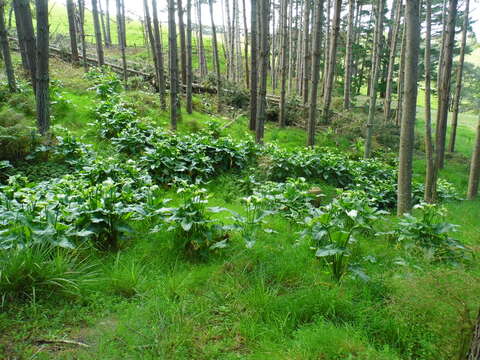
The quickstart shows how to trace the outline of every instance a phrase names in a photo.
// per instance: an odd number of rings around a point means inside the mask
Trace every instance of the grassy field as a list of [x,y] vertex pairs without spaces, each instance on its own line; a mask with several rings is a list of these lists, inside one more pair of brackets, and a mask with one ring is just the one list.
[[[167,232],[152,234],[139,225],[126,245],[118,253],[79,252],[96,270],[96,279],[80,296],[71,298],[31,298],[0,309],[0,357],[7,359],[281,359],[452,359],[457,357],[469,323],[474,319],[479,307],[480,267],[477,260],[458,265],[433,262],[423,257],[409,258],[405,250],[389,241],[387,235],[360,234],[355,259],[369,258],[364,265],[370,281],[347,277],[338,285],[305,243],[297,243],[302,227],[276,214],[268,217],[265,226],[277,232],[260,234],[254,247],[247,249],[238,234],[234,234],[229,247],[212,255],[207,261],[193,261],[172,248],[172,234]],[[90,143],[104,156],[115,155],[109,142],[99,141],[88,124],[93,121],[92,108],[97,100],[81,70],[53,59],[51,77],[62,81],[61,94],[71,102],[54,113],[54,124],[65,126],[84,141]],[[474,136],[475,116],[461,114],[458,147],[459,154],[449,158],[441,176],[452,182],[462,195],[466,188],[468,161]],[[471,247],[478,257],[480,225],[478,219],[480,200],[447,202],[448,222],[461,225],[455,237]],[[221,206],[242,213],[240,174],[226,173],[215,178],[206,185],[212,206]],[[141,117],[149,117],[160,127],[168,127],[168,112],[159,111],[158,96],[133,89],[124,96]],[[212,118],[223,125],[229,123],[233,115],[210,115],[200,110],[213,99],[195,97],[196,111],[191,115],[183,113],[179,133],[191,133],[203,128]],[[305,132],[297,128],[280,129],[272,122],[266,127],[266,141],[288,149],[298,149],[305,145]],[[238,140],[249,137],[246,118],[238,115],[238,120],[223,131]],[[332,133],[318,133],[319,145],[335,147],[338,141]],[[415,177],[421,179],[425,176],[423,155],[419,150],[415,159]],[[390,231],[399,220],[388,215],[379,225],[379,231]],[[325,202],[332,198],[335,188],[319,179],[317,184],[326,196]],[[417,130],[421,137],[423,130],[423,108],[418,108]],[[164,195],[177,203],[180,195],[166,188]],[[228,214],[215,215],[228,224]],[[63,343],[59,340],[75,340],[78,345]]]

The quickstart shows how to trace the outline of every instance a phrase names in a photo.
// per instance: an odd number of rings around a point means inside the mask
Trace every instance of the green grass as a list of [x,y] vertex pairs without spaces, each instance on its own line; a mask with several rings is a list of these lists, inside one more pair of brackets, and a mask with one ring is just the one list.
[[[276,230],[275,234],[261,234],[253,249],[246,249],[240,237],[234,234],[229,248],[211,255],[207,261],[192,261],[173,249],[173,234],[164,232],[150,235],[142,224],[137,224],[135,234],[117,255],[81,250],[79,256],[85,256],[97,272],[96,281],[78,297],[66,298],[35,297],[0,310],[0,358],[72,359],[337,359],[456,359],[466,322],[473,320],[478,310],[478,295],[480,291],[480,265],[474,261],[458,267],[432,263],[422,259],[403,265],[399,259],[407,256],[384,236],[359,235],[359,249],[352,256],[352,260],[362,262],[371,280],[366,282],[348,277],[338,286],[306,245],[296,245],[301,227],[275,215],[267,218],[266,227]],[[72,103],[56,114],[55,123],[64,126],[103,152],[112,151],[107,142],[98,143],[89,129],[95,99],[79,69],[52,60],[52,78],[64,81],[62,93]],[[448,221],[461,225],[457,237],[478,251],[480,200],[447,203]],[[226,207],[237,212],[243,212],[239,174],[228,173],[214,179],[206,186],[211,197],[210,205]],[[168,128],[168,113],[160,110],[158,96],[133,90],[124,96],[142,117],[150,117],[160,126]],[[273,122],[266,126],[265,141],[290,149],[305,146],[305,131],[297,128],[279,129]],[[190,116],[183,110],[178,132],[193,132],[204,126],[213,118],[227,125],[236,115],[208,115],[201,111],[203,98],[198,97],[196,111]],[[454,183],[462,194],[466,188],[468,160],[457,156],[448,160],[441,176]],[[465,156],[470,156],[476,118],[461,113],[458,143],[458,151]],[[248,136],[246,116],[240,116],[224,131],[239,140]],[[424,175],[423,154],[418,153],[415,160],[415,176],[422,179]],[[320,145],[336,146],[333,134],[321,133],[318,137]],[[393,216],[385,218],[378,230],[390,231],[397,220]],[[45,341],[67,339],[89,344],[89,348]],[[164,196],[176,202],[179,196],[170,190],[165,190]],[[336,189],[321,184],[323,192],[330,198]],[[418,133],[423,133],[422,109],[419,109]],[[228,213],[220,213],[218,218],[229,223]],[[363,260],[370,255],[371,262]]]

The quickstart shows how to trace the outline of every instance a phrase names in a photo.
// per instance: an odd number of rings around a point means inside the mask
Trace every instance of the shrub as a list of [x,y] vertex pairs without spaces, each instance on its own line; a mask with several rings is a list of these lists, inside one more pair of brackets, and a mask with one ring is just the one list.
[[347,272],[349,268],[354,271],[357,275],[364,276],[363,272],[356,267],[351,267],[349,258],[352,254],[351,249],[358,240],[353,236],[358,232],[372,231],[372,224],[383,213],[373,206],[365,193],[349,191],[342,193],[329,204],[319,209],[312,209],[309,217],[305,219],[306,230],[303,232],[303,236],[311,239],[313,245],[316,250],[316,257],[323,259],[330,268],[331,275],[336,281],[340,281]]
[[222,100],[221,98],[222,103],[226,104],[233,107],[241,109],[248,108],[250,100],[250,95],[245,88],[241,87],[237,84],[229,83],[224,84],[222,94],[221,92]]
[[175,236],[175,246],[183,250],[187,255],[194,256],[206,256],[210,249],[222,247],[226,246],[226,240],[222,239],[223,231],[223,227],[212,218],[212,214],[224,210],[223,208],[212,207],[208,207],[208,196],[205,189],[201,188],[197,185],[189,185],[185,183],[177,192],[181,197],[181,201],[179,207],[167,209],[167,215],[165,221],[168,226],[166,230],[174,232]]
[[133,195],[131,192],[123,191],[110,178],[99,185],[89,188],[84,192],[85,202],[76,206],[74,205],[70,207],[71,215],[76,218],[75,223],[76,227],[80,229],[79,233],[92,239],[93,244],[98,248],[102,250],[119,250],[121,241],[125,239],[127,235],[134,232],[128,221],[134,219],[135,209],[129,205],[130,199]]
[[[300,97],[295,96],[293,97],[287,97],[285,104],[285,115],[286,125],[291,126],[301,124],[303,124],[303,120],[305,116],[306,110],[303,106],[303,103]],[[279,104],[271,101],[267,101],[267,106],[266,113],[267,121],[278,122],[279,120]]]
[[265,182],[258,186],[254,193],[264,198],[267,203],[269,208],[280,213],[290,220],[295,221],[303,220],[311,208],[315,206],[321,195],[315,191],[312,191],[312,186],[302,177],[295,179],[289,178],[285,183]]
[[446,215],[446,209],[438,206],[439,205],[422,203],[414,207],[419,210],[419,216],[414,216],[410,214],[405,214],[394,231],[395,236],[400,244],[408,249],[414,250],[421,250],[430,258],[441,261],[458,260],[465,254],[466,248],[457,240],[451,237],[450,233],[456,231],[458,226],[443,221]]
[[29,119],[24,115],[12,109],[5,107],[0,112],[0,160],[7,160],[13,162],[25,159],[28,154],[32,152],[35,147],[40,143],[40,137],[32,120]]
[[[246,197],[242,198],[242,203],[244,207],[244,215],[231,211],[233,215],[232,218],[234,222],[234,227],[241,232],[240,233],[245,242],[246,246],[249,248],[253,247],[257,239],[258,232],[261,232],[266,217],[275,213],[273,210],[266,210],[267,201],[263,197],[256,195]],[[272,229],[264,229],[265,232],[272,232]]]

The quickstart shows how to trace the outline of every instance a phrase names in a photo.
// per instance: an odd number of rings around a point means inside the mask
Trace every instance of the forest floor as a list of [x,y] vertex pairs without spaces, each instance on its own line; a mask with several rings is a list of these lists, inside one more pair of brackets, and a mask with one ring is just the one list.
[[[249,249],[238,235],[233,235],[229,246],[201,261],[193,261],[171,248],[172,234],[164,231],[150,233],[138,226],[126,244],[116,253],[89,251],[87,259],[96,269],[96,281],[80,297],[35,297],[0,308],[0,358],[9,359],[370,359],[456,359],[467,341],[469,328],[478,311],[480,288],[480,264],[476,260],[456,264],[437,262],[426,256],[410,256],[405,249],[390,241],[387,235],[360,234],[354,256],[365,260],[362,265],[368,280],[348,275],[338,284],[332,280],[329,272],[305,243],[299,241],[303,226],[290,221],[280,214],[266,216],[264,227],[275,230],[269,233],[259,232],[255,245]],[[51,78],[63,82],[58,91],[67,102],[55,112],[54,124],[65,127],[104,157],[117,156],[110,142],[99,139],[88,124],[94,120],[92,108],[98,100],[81,70],[59,61],[51,60]],[[461,114],[457,154],[449,156],[441,177],[451,182],[462,197],[465,192],[476,118],[467,114]],[[455,237],[471,249],[474,260],[480,250],[480,200],[471,201],[453,200],[443,204],[448,211],[447,222],[460,225]],[[209,195],[209,205],[223,207],[245,215],[242,198],[248,195],[240,184],[250,174],[246,172],[225,172],[204,185]],[[191,116],[183,112],[178,133],[196,133],[214,119],[222,126],[237,120],[221,131],[239,141],[249,137],[246,118],[240,113],[221,116],[195,111]],[[159,127],[168,128],[168,112],[159,111],[158,95],[132,89],[124,97],[140,117],[150,118]],[[279,129],[274,122],[266,126],[266,141],[288,150],[302,149],[305,143],[305,132],[298,128]],[[353,143],[336,136],[331,130],[317,134],[319,145],[350,152],[358,151]],[[313,184],[321,188],[324,196],[321,203],[327,204],[336,194],[335,187],[318,178]],[[425,164],[420,144],[415,156],[415,179],[423,181]],[[377,232],[393,230],[399,221],[394,215],[387,215],[376,226]],[[196,97],[195,107],[202,110],[211,99]],[[166,188],[164,195],[178,203],[180,194]],[[34,176],[39,164],[28,164],[22,167]],[[226,223],[232,222],[227,213],[218,213],[215,218]],[[418,133],[423,131],[423,109],[419,108]]]

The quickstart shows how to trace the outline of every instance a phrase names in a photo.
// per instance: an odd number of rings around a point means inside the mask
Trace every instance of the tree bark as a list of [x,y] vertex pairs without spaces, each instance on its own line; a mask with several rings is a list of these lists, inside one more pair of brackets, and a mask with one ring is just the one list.
[[123,72],[124,88],[127,89],[128,85],[128,78],[127,65],[125,49],[126,47],[126,34],[124,14],[124,2],[121,0],[117,0],[117,28],[120,34],[119,39],[120,42],[119,45],[121,53]]
[[75,8],[73,0],[67,0],[67,14],[69,26],[69,30],[71,49],[71,59],[73,63],[77,63],[79,62],[79,58],[77,42],[77,37],[75,23]]
[[185,27],[183,17],[184,10],[183,7],[182,0],[177,0],[177,5],[178,25],[180,44],[180,62],[182,79],[182,83],[186,85],[187,79],[187,70],[186,61],[187,53],[186,46]]
[[14,71],[11,59],[10,49],[9,47],[7,30],[5,24],[4,14],[5,4],[4,0],[0,0],[0,44],[2,52],[5,68],[9,89],[12,93],[17,91],[17,89]]
[[304,60],[303,77],[303,85],[302,87],[304,104],[307,104],[308,100],[309,91],[310,73],[310,63],[311,55],[310,38],[309,34],[310,30],[310,16],[311,0],[305,0],[304,19],[304,24],[303,53],[304,57],[303,62]]
[[19,48],[21,56],[23,69],[31,75],[29,65],[27,53],[26,43],[24,29],[22,25],[20,2],[18,1],[12,1],[12,6],[14,10],[15,16],[16,21],[15,21],[17,33]]
[[397,215],[401,216],[406,212],[410,212],[412,205],[412,172],[414,141],[414,132],[416,113],[418,70],[418,62],[420,38],[419,0],[408,0],[406,3],[406,29],[407,27],[406,40],[407,44],[406,49],[405,78],[405,93],[403,105],[400,141],[399,160],[397,210]]
[[404,21],[404,25],[402,35],[402,41],[400,59],[398,80],[397,89],[397,104],[396,121],[396,125],[400,127],[402,115],[402,107],[404,92],[405,65],[406,57],[405,59],[406,49],[406,26]]
[[217,86],[217,110],[220,111],[222,107],[221,102],[221,78],[218,46],[216,28],[213,13],[213,0],[209,0],[209,10],[211,19],[212,35],[212,47],[213,55]]
[[175,20],[175,0],[168,0],[168,21],[169,29],[168,33],[169,43],[169,63],[170,85],[170,115],[171,129],[175,132],[177,129],[177,122],[178,112],[177,103],[178,101],[177,96],[178,80],[177,57],[176,27]]
[[110,13],[109,0],[106,0],[106,37],[109,44],[112,45],[111,34],[110,17]]
[[392,33],[390,47],[389,59],[387,72],[386,85],[386,91],[384,105],[384,113],[385,121],[389,120],[391,116],[391,107],[393,88],[393,76],[395,64],[395,60],[397,52],[397,47],[398,35],[400,27],[401,22],[400,21],[403,5],[403,0],[397,0],[397,7],[395,13],[395,18]]
[[203,38],[203,30],[201,10],[201,0],[197,0],[197,14],[199,45],[199,59],[200,75],[203,77],[207,76],[208,72],[208,69],[206,60],[204,43]]
[[323,100],[323,109],[322,114],[324,123],[329,123],[330,115],[330,108],[335,75],[336,61],[337,47],[340,29],[340,17],[342,0],[335,0],[334,7],[333,19],[332,24],[332,35],[330,39],[329,49],[328,68],[327,66],[328,71],[325,77],[325,90]]
[[[157,0],[152,0],[152,10],[154,34],[155,47],[155,51],[157,60],[158,76],[158,85],[160,101],[161,106],[162,110],[166,110],[165,87],[165,74],[164,65],[162,44],[158,17]],[[188,0],[189,2],[192,0]]]
[[458,119],[460,101],[461,99],[462,82],[464,62],[465,58],[465,50],[466,46],[467,34],[469,22],[469,0],[465,0],[465,8],[461,42],[460,55],[457,70],[456,84],[455,93],[453,101],[452,121],[451,130],[451,134],[448,148],[449,152],[454,152],[456,139]]
[[88,70],[87,56],[86,47],[86,39],[84,27],[85,13],[85,7],[84,0],[78,0],[79,15],[80,31],[81,32],[80,37],[82,45],[82,54],[84,70],[86,73]]
[[102,37],[104,42],[105,48],[109,48],[110,46],[110,44],[108,42],[106,28],[104,18],[104,13],[102,9],[102,4],[101,6],[102,1],[100,0],[98,0],[99,14],[101,27],[102,33]]
[[36,43],[29,0],[14,0],[14,3],[18,3],[18,10],[20,17],[19,21],[21,22],[21,27],[23,35],[24,41],[24,47],[26,50],[26,58],[28,63],[28,67],[32,84],[34,91],[36,91],[36,50]]
[[354,37],[353,31],[355,8],[355,0],[349,0],[348,20],[347,31],[347,36],[346,51],[344,65],[345,72],[344,81],[344,91],[343,108],[346,110],[350,108],[351,104],[351,84],[352,76],[353,54],[353,45]]
[[187,19],[186,40],[187,52],[186,65],[187,69],[186,80],[186,109],[187,113],[192,114],[192,82],[193,78],[192,67],[192,35],[191,12],[191,0],[187,0]]
[[37,42],[36,46],[37,52],[36,81],[36,98],[37,120],[39,131],[44,136],[48,131],[50,126],[49,95],[49,36],[48,13],[48,0],[36,0],[36,11],[37,33]]
[[94,27],[96,43],[98,65],[103,66],[105,62],[104,58],[104,54],[102,40],[102,36],[98,12],[98,7],[97,0],[92,0],[92,11]]
[[287,47],[288,41],[287,16],[288,0],[281,0],[282,12],[281,10],[282,16],[282,29],[282,33],[281,62],[280,68],[281,74],[281,87],[280,92],[279,115],[279,121],[280,127],[284,128],[286,124],[285,107],[286,94],[287,68]]
[[155,40],[152,28],[152,25],[150,13],[148,2],[148,0],[143,0],[144,4],[145,22],[145,26],[152,54],[156,75],[156,79],[158,84],[159,82],[159,76],[160,78],[159,70],[157,54],[155,43]]
[[425,142],[426,168],[425,187],[424,198],[425,202],[429,203],[433,202],[433,184],[435,180],[434,167],[434,154],[432,134],[431,105],[431,15],[432,11],[431,6],[431,0],[426,0],[426,24],[425,47],[425,57],[424,61],[425,67]]
[[246,1],[242,0],[243,10],[244,33],[244,51],[245,71],[245,75],[246,87],[248,88],[250,84],[249,71],[249,66],[248,62],[249,62],[248,54],[249,42],[247,21],[246,8]]
[[480,172],[480,115],[479,115],[475,145],[471,160],[469,178],[467,194],[467,200],[473,200],[477,196],[479,184]]
[[371,154],[375,115],[376,109],[377,87],[379,67],[380,49],[380,39],[382,30],[383,14],[383,0],[377,0],[375,15],[376,18],[375,23],[374,40],[372,56],[372,67],[370,83],[370,93],[369,110],[367,124],[367,133],[365,145],[365,158],[369,158]]
[[436,147],[435,166],[438,170],[443,168],[444,163],[445,149],[447,126],[448,112],[450,100],[451,75],[453,55],[453,51],[455,34],[455,25],[457,14],[457,6],[458,0],[449,0],[449,9],[447,23],[447,32],[445,36],[445,43],[442,51],[443,53],[441,68],[441,73],[438,97],[437,126],[436,137]]
[[312,76],[312,81],[310,93],[309,112],[307,131],[307,146],[313,147],[315,143],[315,136],[317,112],[318,85],[320,77],[320,57],[322,38],[322,22],[323,4],[323,0],[319,0],[316,5],[314,30],[313,51]]
[[267,78],[269,58],[269,14],[270,0],[259,0],[260,20],[259,28],[260,32],[259,41],[260,39],[260,48],[259,61],[260,65],[259,74],[260,75],[257,101],[258,109],[257,107],[256,130],[256,142],[260,144],[263,143],[264,133],[264,126],[266,114],[266,102],[267,82]]
[[249,127],[251,131],[256,131],[257,109],[257,100],[258,82],[257,45],[257,13],[258,7],[257,0],[251,0],[251,45],[250,49],[251,54],[250,56],[251,60],[250,79],[250,116]]

